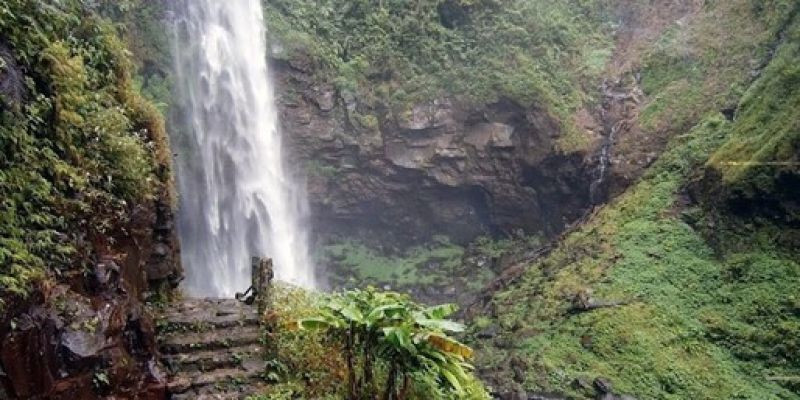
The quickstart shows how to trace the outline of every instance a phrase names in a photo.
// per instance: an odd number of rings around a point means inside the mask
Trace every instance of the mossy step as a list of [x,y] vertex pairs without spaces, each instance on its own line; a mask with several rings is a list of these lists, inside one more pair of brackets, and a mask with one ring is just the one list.
[[251,392],[245,393],[241,393],[238,391],[233,392],[229,392],[221,393],[217,392],[213,393],[198,394],[193,392],[187,393],[177,394],[173,394],[171,397],[172,400],[235,400],[244,399],[253,393]]
[[162,314],[159,320],[159,332],[167,332],[182,331],[186,332],[254,325],[258,323],[258,315],[255,307],[230,299],[187,299],[171,305],[169,311]]
[[158,332],[167,334],[171,332],[198,332],[239,327],[258,325],[258,319],[256,311],[245,313],[221,316],[211,319],[198,319],[193,316],[177,316],[167,319],[165,318],[160,320],[158,326]]
[[223,389],[213,386],[208,386],[191,389],[182,393],[173,393],[170,398],[173,400],[242,400],[246,399],[250,396],[264,392],[264,384],[255,382],[242,385],[234,385],[231,387]]
[[169,354],[187,353],[220,349],[227,349],[250,345],[256,345],[260,343],[260,332],[258,326],[247,326],[243,327],[203,332],[179,333],[174,333],[162,338],[159,347],[162,353]]
[[188,353],[166,355],[162,357],[162,360],[170,369],[185,372],[208,371],[216,369],[231,368],[241,367],[247,363],[258,362],[263,365],[263,351],[261,346],[257,344],[251,344],[244,346],[215,350],[203,351]]
[[203,395],[208,395],[213,396],[207,398],[216,398],[222,394],[234,392],[242,394],[248,389],[252,389],[260,384],[262,369],[250,369],[230,368],[228,369],[219,369],[207,372],[200,372],[180,373],[171,378],[167,386],[168,391],[173,394],[173,400],[176,394],[191,394],[195,396],[186,398],[198,398]]
[[199,394],[194,392],[175,394],[171,396],[171,400],[243,400],[252,395],[256,394],[256,390],[249,390],[245,392],[237,390],[238,391],[225,392],[223,393],[219,392]]

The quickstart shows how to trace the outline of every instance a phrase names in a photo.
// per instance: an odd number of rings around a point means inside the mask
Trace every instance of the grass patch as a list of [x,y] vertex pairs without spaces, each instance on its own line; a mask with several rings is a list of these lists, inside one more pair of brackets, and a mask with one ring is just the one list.
[[450,243],[445,238],[428,247],[419,247],[411,248],[401,255],[389,256],[380,254],[375,250],[353,241],[347,241],[325,247],[324,256],[329,262],[333,261],[341,267],[337,273],[357,282],[361,287],[365,283],[399,285],[422,285],[435,283],[448,275],[460,266],[464,251],[462,247]]
[[[786,33],[786,44],[778,49],[773,60],[763,72],[764,78],[760,80],[746,92],[737,113],[737,123],[728,142],[713,153],[708,163],[721,173],[726,182],[747,181],[756,186],[772,182],[769,177],[782,171],[797,172],[800,168],[799,162],[800,146],[800,93],[797,89],[800,85],[800,29],[793,29]],[[767,186],[763,191],[772,191]]]
[[[500,337],[476,342],[482,358],[478,363],[496,383],[510,387],[516,384],[505,360],[517,356],[525,370],[521,384],[529,390],[556,391],[578,398],[588,398],[595,394],[572,383],[577,379],[591,380],[601,376],[610,379],[616,391],[650,399],[800,399],[800,385],[795,381],[767,378],[800,376],[800,319],[796,290],[800,285],[800,266],[795,248],[778,239],[793,233],[767,219],[743,219],[687,202],[682,191],[702,168],[717,167],[713,160],[751,143],[743,136],[761,139],[748,151],[749,159],[769,159],[787,154],[780,149],[795,146],[798,87],[794,76],[799,57],[795,35],[800,29],[794,23],[771,63],[742,99],[736,119],[732,123],[719,114],[708,114],[701,123],[685,134],[675,137],[667,150],[641,180],[578,231],[568,236],[551,255],[529,267],[521,281],[495,294],[491,304],[504,333]],[[570,312],[573,297],[584,290],[597,300],[626,300],[626,305],[575,314]],[[764,188],[775,184],[777,173],[760,174],[756,181]],[[733,172],[726,178],[735,184],[748,175]],[[661,85],[661,94],[675,82]]]
[[742,93],[752,79],[751,73],[769,51],[770,41],[774,36],[774,31],[770,27],[781,25],[785,19],[785,7],[774,2],[756,2],[749,0],[735,0],[706,4],[701,12],[669,27],[644,56],[642,63],[642,88],[650,98],[642,110],[641,123],[646,130],[661,134],[665,132],[679,132],[690,129],[704,115],[709,112],[734,107]]

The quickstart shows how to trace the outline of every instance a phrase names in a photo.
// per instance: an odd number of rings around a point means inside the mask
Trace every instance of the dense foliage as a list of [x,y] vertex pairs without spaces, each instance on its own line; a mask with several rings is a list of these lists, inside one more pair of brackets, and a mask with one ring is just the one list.
[[581,84],[602,71],[611,52],[608,24],[599,23],[603,8],[600,1],[568,0],[537,2],[514,0],[476,0],[356,1],[266,0],[268,23],[272,36],[278,39],[285,57],[297,57],[298,53],[312,58],[322,79],[335,83],[339,90],[358,95],[369,104],[387,104],[402,113],[411,102],[449,96],[475,102],[490,102],[504,96],[527,106],[535,103],[565,120],[587,97]]
[[[496,374],[510,357],[525,371],[514,384],[533,390],[561,390],[579,398],[593,395],[591,385],[581,384],[599,377],[608,378],[616,390],[643,398],[786,398],[798,398],[800,389],[795,378],[800,372],[800,322],[796,292],[800,282],[800,266],[797,262],[798,212],[781,193],[795,193],[787,187],[797,180],[798,128],[798,31],[797,11],[778,6],[749,20],[773,20],[765,31],[749,37],[751,47],[776,46],[752,86],[740,79],[727,83],[733,93],[721,93],[716,99],[743,94],[730,121],[717,111],[705,112],[700,123],[672,141],[669,149],[638,183],[568,238],[550,255],[532,264],[520,282],[496,294],[491,303],[497,319],[476,318],[476,333],[496,323],[507,333],[477,345],[480,361],[491,375],[509,377],[509,372]],[[686,85],[686,78],[716,86],[716,77],[663,76],[667,69],[650,70],[651,94],[657,95],[650,106],[661,105],[668,94],[696,93],[673,104],[693,113],[706,107],[702,95]],[[588,298],[596,304],[617,304],[590,311],[574,308],[576,298]],[[715,54],[716,43],[705,35],[709,47],[692,46],[692,54]],[[721,4],[742,12],[763,12],[744,2]],[[748,15],[728,11],[720,14],[734,19]],[[741,23],[742,31],[752,35],[753,25]],[[735,35],[724,39],[742,44],[745,38]],[[689,114],[679,115],[682,124],[693,123]]]
[[89,253],[94,244],[103,243],[105,234],[120,229],[130,219],[135,206],[159,198],[170,198],[170,155],[161,114],[134,89],[128,55],[113,27],[98,15],[95,2],[74,0],[54,2],[10,0],[0,3],[0,34],[4,39],[0,46],[7,47],[2,64],[6,74],[20,77],[18,90],[23,94],[17,98],[4,91],[0,111],[0,236],[0,295],[5,300],[30,293],[35,283],[48,273],[61,274],[81,273],[81,257]]
[[415,304],[405,295],[371,289],[350,291],[326,295],[312,295],[297,289],[278,288],[273,314],[269,318],[281,328],[265,340],[276,341],[277,358],[269,361],[268,379],[274,383],[265,394],[265,398],[317,398],[324,395],[328,398],[367,399],[485,399],[487,395],[481,385],[471,374],[471,367],[467,361],[472,356],[472,350],[447,334],[462,331],[463,325],[444,319],[456,309],[451,305],[425,307]]

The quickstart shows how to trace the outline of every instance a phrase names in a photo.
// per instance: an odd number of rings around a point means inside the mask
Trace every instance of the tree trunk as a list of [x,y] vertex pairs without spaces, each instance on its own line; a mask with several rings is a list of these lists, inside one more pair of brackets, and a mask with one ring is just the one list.
[[373,344],[372,335],[367,332],[364,336],[364,345],[363,382],[367,397],[371,398],[375,398],[376,396],[374,385],[372,349]]
[[394,400],[396,396],[395,395],[395,388],[397,371],[397,367],[396,363],[392,363],[390,370],[388,374],[386,384],[383,400]]
[[405,400],[410,384],[410,378],[409,376],[404,374],[403,379],[403,385],[401,389],[400,393],[397,399],[398,400]]
[[348,396],[349,400],[360,400],[356,384],[356,374],[354,362],[354,340],[353,333],[354,327],[352,323],[347,333],[345,352],[348,372]]

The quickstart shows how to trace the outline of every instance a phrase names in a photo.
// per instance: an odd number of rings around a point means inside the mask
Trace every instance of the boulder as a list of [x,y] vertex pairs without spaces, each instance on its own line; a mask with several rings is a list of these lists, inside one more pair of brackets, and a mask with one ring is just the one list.
[[511,148],[514,146],[512,140],[512,135],[514,131],[514,127],[500,123],[482,123],[474,126],[469,129],[464,140],[469,144],[479,151],[485,151],[488,147],[499,148]]
[[329,86],[323,87],[314,87],[307,95],[311,100],[321,111],[326,112],[330,111],[334,108],[336,99],[335,90]]
[[609,394],[613,392],[613,387],[610,381],[607,378],[599,377],[593,381],[593,385],[596,390],[599,394]]

